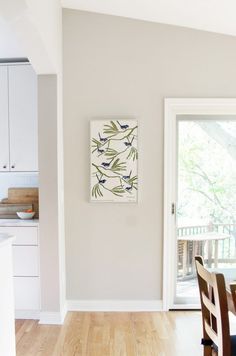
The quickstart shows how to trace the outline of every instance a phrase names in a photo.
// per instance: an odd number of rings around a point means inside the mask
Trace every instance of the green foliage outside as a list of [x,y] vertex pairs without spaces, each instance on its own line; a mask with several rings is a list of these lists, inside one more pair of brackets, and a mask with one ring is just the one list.
[[[185,225],[194,221],[202,221],[203,225],[211,222],[215,224],[236,224],[236,121],[226,122],[208,122],[205,131],[197,121],[181,121],[179,124],[179,148],[178,177],[179,181],[178,204],[178,219],[180,223],[185,221]],[[221,142],[219,143],[218,136],[220,137]],[[221,129],[221,136],[218,135]]]

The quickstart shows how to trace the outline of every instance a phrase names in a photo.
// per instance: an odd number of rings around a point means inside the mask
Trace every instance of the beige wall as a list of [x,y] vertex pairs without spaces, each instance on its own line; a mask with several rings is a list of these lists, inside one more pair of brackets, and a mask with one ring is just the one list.
[[[162,295],[163,198],[163,98],[168,97],[236,97],[236,38],[176,27],[70,10],[65,10],[63,15],[64,37],[64,118],[65,164],[66,239],[67,261],[67,299],[161,299]],[[140,162],[139,166],[140,204],[89,204],[89,122],[91,118],[98,117],[126,116],[136,117],[139,121]]]
[[39,180],[40,194],[39,199],[40,207],[40,265],[41,287],[41,308],[44,313],[46,311],[55,312],[60,310],[60,287],[59,264],[58,223],[58,195],[57,158],[57,79],[56,75],[40,75],[38,78],[38,113],[39,149]]
[[[61,165],[63,162],[61,151],[63,144],[60,133],[61,131],[61,92],[60,88],[61,82],[59,75],[51,74],[53,75],[38,75],[38,122],[39,144],[39,182],[40,224],[40,270],[41,292],[41,314],[40,321],[43,323],[61,323],[65,315],[65,271],[64,224],[64,209],[60,209],[64,204],[62,197],[63,193],[62,185],[63,181],[63,174],[61,174]],[[53,317],[51,313],[54,313]]]

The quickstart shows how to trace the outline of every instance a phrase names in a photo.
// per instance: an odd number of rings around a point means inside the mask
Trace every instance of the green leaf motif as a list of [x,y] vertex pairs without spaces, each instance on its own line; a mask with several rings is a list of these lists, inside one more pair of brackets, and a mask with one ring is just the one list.
[[137,185],[137,179],[138,179],[137,175],[133,177],[128,180],[127,183],[129,183],[131,185]]
[[106,124],[108,125],[104,125],[104,128],[103,133],[106,134],[115,134],[119,132],[119,130],[114,121],[110,121],[110,125]]
[[94,138],[92,138],[92,144],[93,142],[92,147],[98,147],[98,148],[102,145],[101,142],[100,142]]
[[100,196],[101,197],[103,196],[102,191],[101,191],[99,183],[97,183],[92,189],[92,197],[95,197],[96,199]]
[[109,148],[108,147],[105,153],[105,156],[110,157],[108,158],[112,158],[115,157],[118,153],[115,149]]
[[132,159],[133,161],[138,160],[138,152],[136,148],[135,147],[131,147],[130,151],[127,157],[127,159]]
[[121,186],[117,186],[113,188],[111,189],[113,190],[111,190],[113,194],[117,196],[122,197],[122,194],[126,193],[125,192],[124,188],[120,185]]
[[121,172],[126,170],[126,163],[124,162],[120,162],[120,160],[118,157],[113,163],[111,167],[111,170],[114,172]]

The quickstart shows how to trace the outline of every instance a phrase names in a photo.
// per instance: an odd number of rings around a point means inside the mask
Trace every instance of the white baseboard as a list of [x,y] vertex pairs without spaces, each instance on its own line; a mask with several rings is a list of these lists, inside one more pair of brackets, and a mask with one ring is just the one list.
[[28,319],[39,320],[40,318],[40,311],[36,310],[15,310],[15,319]]
[[68,300],[61,312],[43,312],[35,311],[19,310],[15,312],[15,319],[32,319],[39,320],[39,324],[62,325],[66,316],[67,311],[107,312],[150,312],[163,311],[163,305],[162,300]]
[[62,312],[40,312],[40,315],[39,324],[45,324],[58,325],[62,325],[66,316],[67,312],[67,305],[66,302],[64,306],[61,311]]
[[63,309],[62,307],[61,316],[61,324],[63,324],[66,316],[67,314],[68,309],[67,302],[66,300]]
[[147,311],[145,312],[158,311],[163,311],[162,302],[161,300],[67,300],[67,311],[91,311],[114,312],[142,312]]
[[61,315],[61,313],[59,312],[40,312],[40,317],[39,324],[45,324],[60,325],[62,324]]

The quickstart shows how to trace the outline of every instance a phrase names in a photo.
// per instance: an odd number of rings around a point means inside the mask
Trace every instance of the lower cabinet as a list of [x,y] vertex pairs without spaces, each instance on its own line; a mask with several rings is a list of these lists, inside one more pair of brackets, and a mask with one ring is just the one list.
[[38,277],[39,275],[39,271],[38,250],[38,246],[17,246],[13,245],[13,275],[16,277]]
[[18,310],[22,311],[24,310],[39,311],[40,309],[40,288],[39,277],[14,277],[14,283],[15,303],[15,307],[16,311]]
[[36,319],[39,317],[40,309],[40,283],[39,260],[38,226],[25,227],[25,226],[0,227],[0,232],[5,232],[15,236],[15,240],[13,244],[13,272],[14,286],[15,308],[15,314],[16,318],[25,319]]

